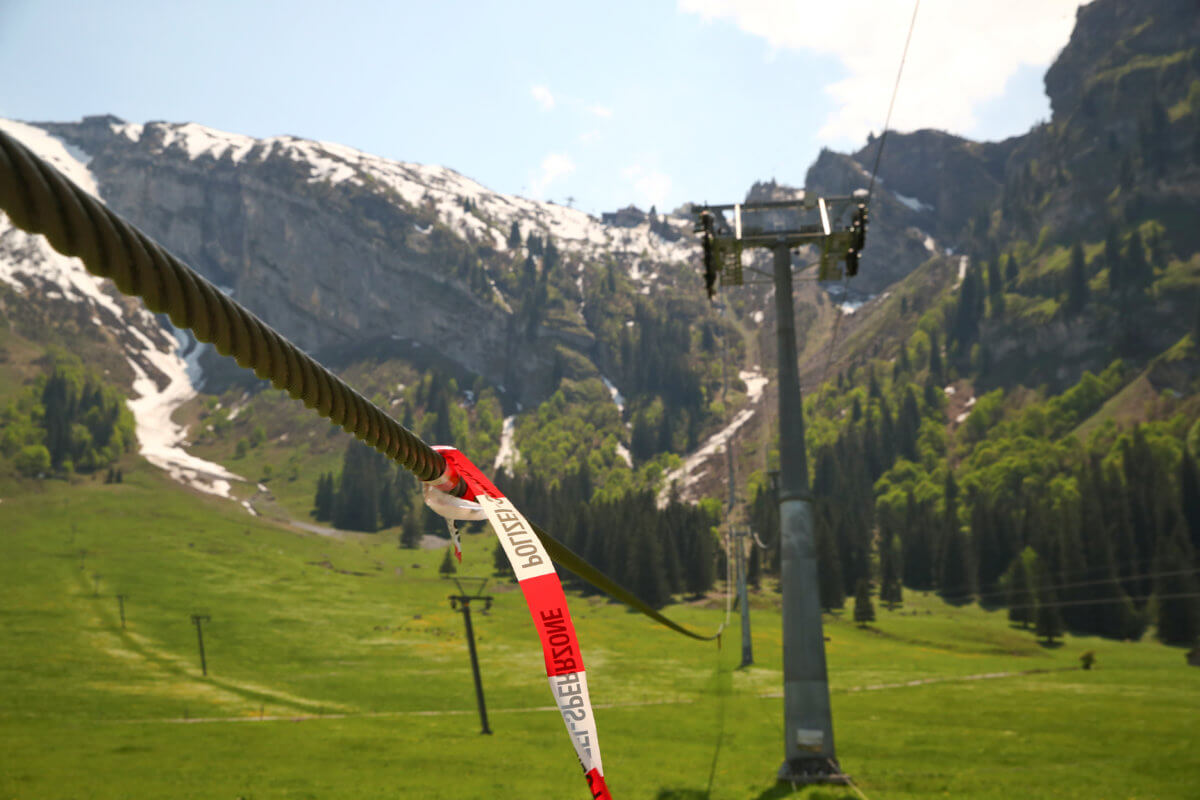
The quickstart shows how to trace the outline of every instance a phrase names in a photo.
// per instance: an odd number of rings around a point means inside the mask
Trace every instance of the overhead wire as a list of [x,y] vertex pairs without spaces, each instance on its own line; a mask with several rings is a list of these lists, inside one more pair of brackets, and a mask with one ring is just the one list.
[[[1067,589],[1114,584],[1118,586],[1125,582],[1200,573],[1200,567],[1168,571],[1155,571],[1125,575],[1116,575],[1082,581],[1038,586],[1031,584],[1028,591],[1032,592],[1045,591],[1059,591]],[[980,600],[987,598],[1007,597],[1009,593],[1003,590],[983,593],[967,593],[971,586],[961,585],[950,589],[918,590],[922,591],[935,591],[943,595],[954,596],[954,592],[964,592],[963,597]]]
[[891,118],[910,44],[921,0],[915,0],[913,13],[910,22],[895,82],[878,148],[868,187],[868,199],[871,197],[888,132]]
[[[869,181],[867,192],[868,203],[872,195],[886,140],[894,107],[898,92],[921,0],[915,0],[913,13],[910,22],[886,116],[883,131],[881,135]],[[843,314],[838,307],[828,356],[818,386],[824,387],[835,352]],[[845,275],[843,275],[843,293],[846,285]],[[822,393],[818,400],[823,399],[823,388]]]
[[[727,511],[727,526],[725,540],[725,618],[718,628],[717,637],[729,626],[732,616],[732,567],[731,563],[733,542],[732,523],[732,496],[731,503]],[[729,414],[727,397],[728,385],[728,368],[727,326],[723,324],[721,328],[722,368],[722,403],[724,410],[724,422],[728,425]],[[720,317],[724,318],[727,306],[721,293]],[[731,437],[726,443],[727,448],[732,447]],[[729,479],[732,487],[734,479],[731,472]],[[732,456],[730,455],[729,463],[732,470]]]
[[1056,608],[1123,603],[1129,600],[1138,602],[1153,599],[1159,600],[1196,598],[1200,598],[1200,592],[1186,592],[1182,593],[1152,594],[1141,596],[1129,596],[1114,598],[1105,598],[1093,600],[1063,601],[1057,601],[1049,603],[1033,603],[1010,606],[1007,609],[1023,609]]

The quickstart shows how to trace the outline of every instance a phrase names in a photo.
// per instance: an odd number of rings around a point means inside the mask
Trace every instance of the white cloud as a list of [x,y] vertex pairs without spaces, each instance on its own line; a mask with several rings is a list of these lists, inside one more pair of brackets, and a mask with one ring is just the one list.
[[601,138],[601,133],[597,130],[590,130],[579,135],[579,141],[581,144],[588,145],[595,143]]
[[621,177],[628,182],[632,183],[635,194],[635,202],[645,209],[656,205],[661,211],[665,208],[667,198],[671,190],[672,182],[669,176],[659,171],[646,169],[640,164],[630,165],[621,170]]
[[593,105],[586,108],[590,113],[598,117],[606,119],[611,118],[613,112],[611,108],[600,105]]
[[552,110],[555,105],[555,98],[553,94],[547,87],[540,85],[536,85],[531,88],[531,95],[544,111]]
[[539,171],[530,180],[530,188],[532,196],[536,198],[542,198],[546,190],[553,183],[575,171],[575,164],[568,155],[556,153],[550,153],[542,160]]
[[[890,127],[906,131],[929,126],[966,134],[976,125],[976,107],[1002,94],[1006,81],[1023,65],[1046,66],[1069,40],[1079,0],[923,0],[917,19]],[[859,143],[870,130],[879,131],[883,123],[913,10],[913,3],[894,0],[862,0],[854,5],[793,0],[678,0],[679,11],[698,14],[705,20],[730,20],[743,32],[763,38],[773,49],[805,50],[837,57],[847,76],[824,87],[837,106],[818,131],[822,139]]]

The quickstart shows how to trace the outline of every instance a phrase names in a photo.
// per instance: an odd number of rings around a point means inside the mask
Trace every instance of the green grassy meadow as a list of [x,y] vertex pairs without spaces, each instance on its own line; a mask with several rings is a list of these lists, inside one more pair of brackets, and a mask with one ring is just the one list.
[[[454,586],[437,577],[442,551],[397,550],[393,536],[321,537],[256,519],[231,502],[189,494],[140,461],[121,484],[0,483],[0,798],[583,798],[587,794],[559,716],[552,710],[537,640],[516,584],[495,581],[492,612],[474,617],[493,736],[480,736],[461,618],[447,603]],[[879,610],[876,625],[862,630],[841,615],[826,616],[837,745],[842,764],[869,798],[1196,798],[1200,777],[1200,670],[1186,665],[1183,652],[1157,644],[1068,637],[1061,647],[1044,648],[997,613],[910,593],[902,610]],[[776,798],[791,794],[772,780],[782,757],[779,621],[769,590],[753,598],[756,666],[740,671],[736,621],[722,648],[686,640],[599,598],[573,597],[572,608],[585,656],[609,785],[617,798]],[[481,533],[467,538],[463,575],[490,575],[492,541]],[[679,605],[669,613],[694,626],[711,629],[724,617],[719,609]],[[210,614],[204,633],[210,675],[201,677],[191,613]],[[796,793],[808,797],[852,797],[849,789],[815,788]],[[1078,670],[1078,655],[1089,648],[1098,654],[1094,671]],[[116,594],[127,594],[127,630],[120,629]]]

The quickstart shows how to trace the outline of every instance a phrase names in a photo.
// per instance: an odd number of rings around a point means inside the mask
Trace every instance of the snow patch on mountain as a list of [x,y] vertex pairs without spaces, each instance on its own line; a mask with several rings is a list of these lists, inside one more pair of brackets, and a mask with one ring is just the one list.
[[956,281],[953,288],[957,289],[962,283],[965,277],[969,264],[969,256],[963,255],[959,257]]
[[514,471],[519,459],[519,453],[515,445],[515,415],[503,418],[501,438],[493,467],[494,472],[503,468],[510,472]]
[[739,370],[739,378],[747,387],[747,399],[750,404],[757,403],[761,397],[766,385],[768,382],[768,378],[756,369],[752,371],[748,370]]
[[140,454],[153,464],[166,471],[173,479],[204,492],[231,498],[231,482],[245,480],[217,464],[192,456],[183,449],[187,430],[172,420],[172,415],[177,408],[195,396],[196,391],[189,377],[187,365],[174,348],[164,353],[139,331],[138,336],[146,346],[138,355],[150,362],[168,381],[161,388],[147,373],[136,358],[130,358],[129,362],[136,375],[132,390],[140,396],[127,402],[135,418]]
[[620,414],[624,416],[625,406],[625,399],[619,390],[611,380],[606,376],[601,375],[602,382],[609,393]]
[[678,488],[681,498],[688,499],[688,490],[694,486],[706,472],[705,465],[709,460],[721,453],[729,440],[754,417],[768,381],[765,375],[757,371],[741,370],[738,376],[747,386],[747,405],[735,415],[727,425],[707,438],[698,449],[688,455],[680,466],[667,474],[657,500],[660,508],[666,506],[673,487]]
[[934,206],[924,203],[916,198],[906,196],[898,192],[893,191],[892,194],[904,205],[910,209],[917,212],[928,210],[933,210]]

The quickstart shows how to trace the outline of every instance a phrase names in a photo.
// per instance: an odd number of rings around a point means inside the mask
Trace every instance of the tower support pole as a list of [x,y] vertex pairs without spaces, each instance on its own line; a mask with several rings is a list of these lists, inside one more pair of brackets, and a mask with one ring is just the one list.
[[785,757],[777,778],[794,783],[845,782],[836,760],[818,584],[817,563],[806,456],[803,413],[797,354],[790,247],[782,240],[773,247],[778,346],[778,391],[779,413],[781,570],[784,677]]

